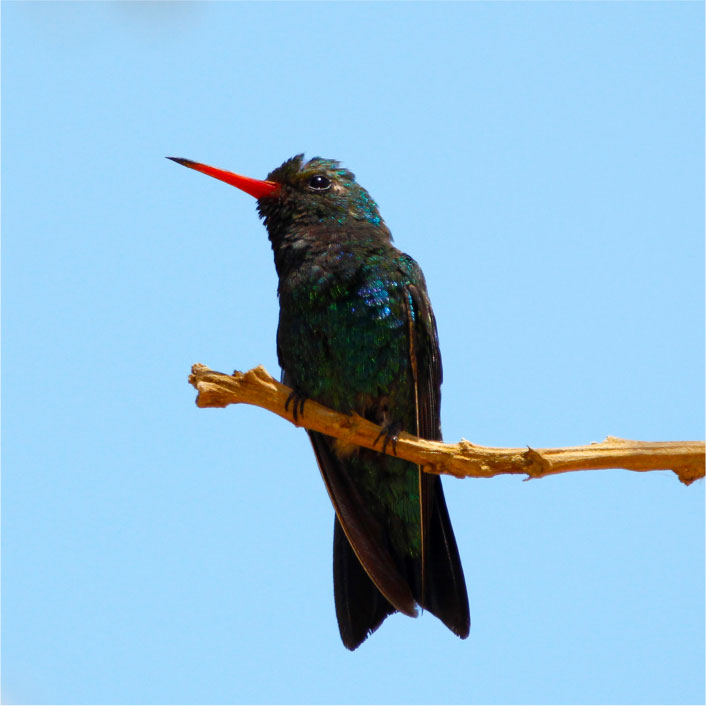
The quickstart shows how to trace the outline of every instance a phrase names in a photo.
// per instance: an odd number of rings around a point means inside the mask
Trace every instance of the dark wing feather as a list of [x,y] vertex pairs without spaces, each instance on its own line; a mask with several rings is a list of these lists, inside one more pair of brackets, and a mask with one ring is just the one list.
[[342,529],[363,568],[383,595],[395,609],[412,617],[417,617],[415,601],[407,582],[400,573],[394,560],[385,546],[383,531],[377,520],[368,512],[355,487],[348,479],[342,465],[342,460],[333,452],[331,438],[316,432],[309,432],[310,437],[321,472]]
[[[467,637],[470,629],[470,617],[464,576],[459,554],[444,497],[440,477],[420,472],[420,498],[423,557],[422,575],[423,597],[420,603],[458,635],[463,638]],[[421,287],[411,284],[407,286],[411,307],[409,312],[410,354],[416,389],[418,436],[432,440],[442,440],[440,417],[440,390],[443,374],[435,318],[419,271]]]
[[378,628],[386,617],[395,612],[395,608],[386,600],[366,573],[354,552],[340,524],[338,516],[335,516],[333,547],[333,564],[334,594],[338,624],[343,643],[350,650],[356,649],[368,636]]
[[[342,461],[332,449],[333,439],[320,433],[308,432],[321,473],[336,513],[333,553],[334,591],[337,616],[342,641],[348,649],[354,650],[373,632],[377,629],[386,617],[397,610],[412,617],[417,617],[416,603],[406,579],[400,574],[396,563],[385,545],[383,531],[376,519],[368,512],[355,487],[348,479]],[[283,371],[282,383],[292,385],[287,373]]]
[[440,405],[441,385],[443,381],[443,375],[436,323],[429,299],[424,289],[410,283],[407,287],[412,310],[408,313],[413,316],[410,325],[412,336],[410,354],[413,359],[412,365],[416,372],[419,429],[418,436],[431,440],[441,440]]

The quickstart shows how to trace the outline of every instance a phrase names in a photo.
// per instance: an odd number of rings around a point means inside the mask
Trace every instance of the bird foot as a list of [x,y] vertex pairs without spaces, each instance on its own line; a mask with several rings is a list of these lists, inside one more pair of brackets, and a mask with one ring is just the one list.
[[384,437],[382,445],[382,452],[385,454],[388,443],[392,443],[393,454],[396,456],[396,445],[399,437],[399,433],[404,430],[401,422],[397,421],[385,425],[380,433],[376,438],[374,444],[376,445],[379,440]]
[[298,423],[298,416],[303,413],[305,403],[308,398],[302,393],[296,390],[292,390],[285,403],[285,411],[287,411],[291,402],[292,404],[292,411],[295,423]]

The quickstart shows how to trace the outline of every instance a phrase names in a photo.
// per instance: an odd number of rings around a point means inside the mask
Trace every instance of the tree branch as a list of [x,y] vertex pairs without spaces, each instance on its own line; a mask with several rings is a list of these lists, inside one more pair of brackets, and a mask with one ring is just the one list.
[[[401,432],[395,450],[398,457],[420,465],[428,473],[487,478],[502,474],[520,474],[535,478],[571,471],[619,468],[635,471],[673,470],[685,486],[704,477],[705,443],[697,441],[671,442],[643,442],[607,437],[604,441],[583,446],[547,449],[482,447],[462,439],[457,445],[426,440]],[[294,424],[338,438],[352,444],[381,451],[381,443],[375,443],[383,429],[355,413],[349,415],[338,413],[309,399],[295,422],[291,406],[285,411],[285,404],[293,390],[273,379],[261,365],[244,373],[236,371],[232,376],[214,371],[201,364],[194,364],[189,381],[198,391],[196,403],[199,407],[222,407],[236,403],[252,404],[267,409]],[[390,443],[386,453],[394,454]]]

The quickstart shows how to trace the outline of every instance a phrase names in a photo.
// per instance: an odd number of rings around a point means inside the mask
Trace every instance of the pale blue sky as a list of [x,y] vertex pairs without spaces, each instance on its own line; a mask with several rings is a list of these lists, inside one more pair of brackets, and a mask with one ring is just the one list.
[[263,364],[276,375],[276,279],[269,245],[251,197],[163,159],[179,155],[260,178],[296,152],[341,159],[376,199],[398,245],[422,264],[437,316],[445,371],[442,418],[446,439],[509,446],[579,445],[611,435],[648,440],[703,438],[704,11],[701,3],[241,3],[4,3],[2,7],[2,257],[3,271],[2,686],[6,703],[698,703],[704,700],[704,484],[682,487],[671,473],[593,472],[524,483],[517,478],[444,482],[466,574],[473,622],[469,640],[459,641],[434,618],[393,617],[353,655],[340,643],[333,606],[331,564],[333,513],[304,432],[259,409],[198,410],[185,377],[196,360],[223,371]]

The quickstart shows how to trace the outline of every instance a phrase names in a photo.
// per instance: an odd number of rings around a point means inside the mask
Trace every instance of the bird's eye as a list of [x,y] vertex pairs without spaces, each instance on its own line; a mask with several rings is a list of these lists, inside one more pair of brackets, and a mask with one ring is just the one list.
[[314,190],[318,191],[322,191],[326,190],[331,187],[331,182],[326,176],[322,175],[314,175],[309,181],[309,187]]

